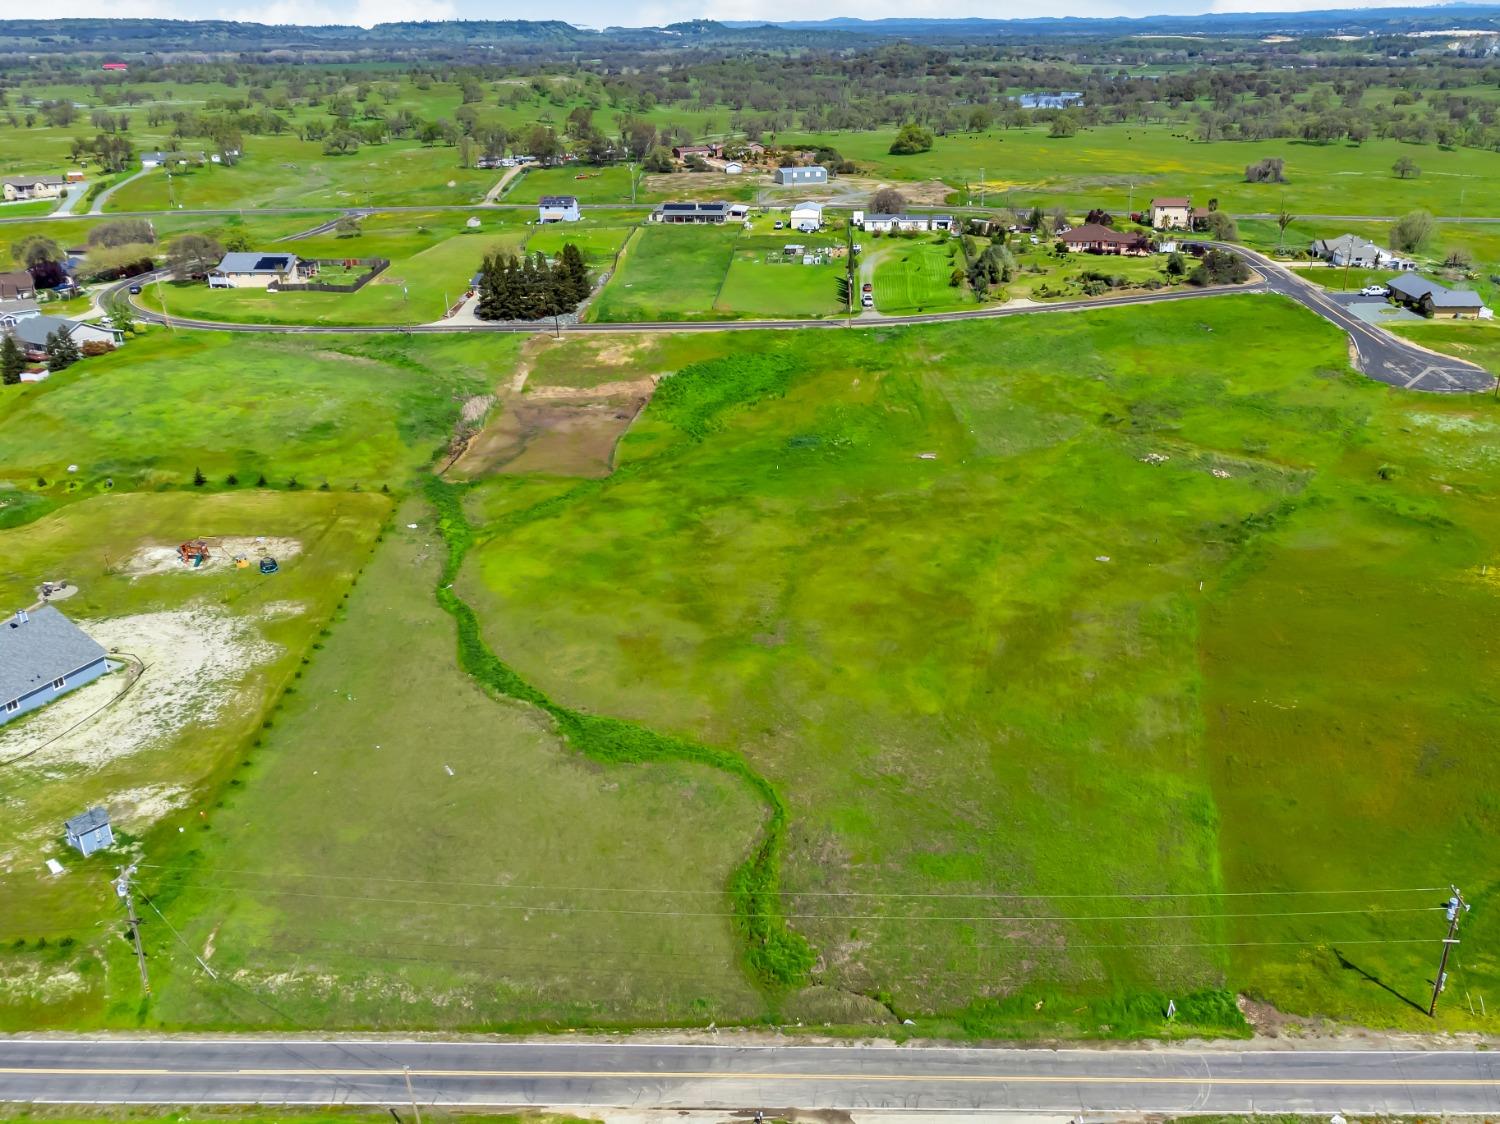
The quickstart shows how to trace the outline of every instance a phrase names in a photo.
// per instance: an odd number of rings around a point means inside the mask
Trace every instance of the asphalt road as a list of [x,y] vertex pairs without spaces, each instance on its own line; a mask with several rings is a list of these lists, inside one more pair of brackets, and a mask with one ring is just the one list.
[[405,1104],[407,1071],[419,1105],[747,1110],[780,1108],[973,1112],[1246,1112],[1475,1114],[1500,1112],[1500,1059],[1477,1051],[1013,1050],[932,1047],[631,1045],[606,1043],[342,1042],[178,1039],[0,1039],[0,1100],[44,1103],[277,1104]]
[[1358,368],[1368,377],[1393,386],[1438,393],[1471,393],[1490,389],[1496,381],[1484,368],[1452,357],[1432,352],[1360,319],[1322,288],[1262,254],[1239,246],[1229,247],[1246,259],[1263,275],[1270,290],[1292,298],[1346,331],[1354,345]]

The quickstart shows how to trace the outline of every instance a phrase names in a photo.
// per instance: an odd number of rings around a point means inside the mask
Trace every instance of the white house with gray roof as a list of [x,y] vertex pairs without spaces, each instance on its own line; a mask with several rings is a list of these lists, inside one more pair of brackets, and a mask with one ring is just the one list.
[[1350,266],[1358,268],[1383,268],[1395,270],[1413,270],[1417,267],[1414,261],[1400,256],[1370,241],[1351,234],[1345,234],[1335,238],[1313,240],[1310,248],[1312,253],[1335,266]]
[[295,254],[251,252],[228,252],[216,268],[207,275],[210,288],[266,288],[282,282],[293,283],[298,279],[299,260]]
[[104,648],[70,621],[55,606],[45,605],[31,612],[21,610],[0,624],[0,726],[64,694],[98,678],[109,669]]
[[85,857],[112,844],[114,837],[107,810],[97,806],[64,822],[66,843]]

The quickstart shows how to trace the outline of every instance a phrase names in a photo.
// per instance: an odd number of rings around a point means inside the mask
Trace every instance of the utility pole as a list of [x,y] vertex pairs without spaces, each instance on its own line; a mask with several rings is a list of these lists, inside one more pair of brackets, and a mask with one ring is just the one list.
[[140,921],[135,908],[130,882],[137,864],[133,863],[122,870],[114,885],[118,896],[122,899],[126,910],[144,992],[149,995],[151,990],[145,955],[140,934]]
[[416,1120],[416,1124],[422,1124],[422,1120],[419,1108],[415,1099],[410,1074],[410,1068],[407,1066],[403,1066],[403,1074],[410,1101]]
[[985,205],[986,188],[985,173],[985,169],[981,166],[980,173],[980,205],[982,209]]
[[1458,942],[1457,934],[1461,918],[1471,907],[1463,898],[1459,888],[1452,886],[1452,896],[1446,904],[1446,915],[1449,926],[1447,937],[1443,941],[1441,957],[1435,979],[1428,1014],[1434,1018],[1439,996],[1445,988],[1446,980],[1446,968],[1451,950]]

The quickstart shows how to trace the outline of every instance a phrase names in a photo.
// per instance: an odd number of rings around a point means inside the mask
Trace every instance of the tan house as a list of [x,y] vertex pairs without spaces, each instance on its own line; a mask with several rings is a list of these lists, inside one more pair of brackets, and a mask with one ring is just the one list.
[[230,252],[226,254],[217,267],[209,273],[208,281],[210,288],[268,288],[274,284],[297,282],[299,259],[292,253]]
[[1151,226],[1157,229],[1190,229],[1193,215],[1190,197],[1165,197],[1150,200]]
[[59,176],[17,176],[0,179],[0,187],[5,201],[12,201],[32,199],[58,198],[66,187],[66,178]]

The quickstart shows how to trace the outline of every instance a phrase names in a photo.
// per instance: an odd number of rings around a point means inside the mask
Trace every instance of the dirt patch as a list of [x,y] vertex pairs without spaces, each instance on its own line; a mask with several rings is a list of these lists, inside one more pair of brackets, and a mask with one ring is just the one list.
[[945,204],[947,197],[953,189],[939,180],[915,182],[903,181],[898,183],[859,176],[840,176],[834,182],[837,186],[837,195],[829,195],[830,199],[855,193],[870,196],[884,188],[893,187],[899,191],[909,204],[924,206],[940,206]]
[[[119,661],[127,654],[139,661],[140,672],[132,685],[123,669],[72,692],[22,722],[0,729],[0,762],[17,762],[14,767],[50,771],[65,766],[93,771],[114,760],[169,744],[185,727],[211,724],[227,711],[245,701],[240,685],[250,670],[271,661],[280,649],[263,639],[253,619],[231,615],[218,608],[198,607],[79,623]],[[121,794],[139,805],[143,816],[162,814],[168,806],[161,792]]]
[[145,544],[126,560],[114,567],[112,571],[132,578],[165,573],[196,573],[233,568],[237,559],[247,560],[253,566],[262,557],[272,557],[282,562],[301,553],[301,543],[297,539],[269,536],[243,537],[203,537],[210,554],[197,568],[183,563],[178,553],[177,545]]
[[649,392],[601,397],[597,388],[578,396],[564,394],[548,398],[535,393],[506,400],[504,411],[470,442],[448,471],[452,479],[469,480],[496,473],[538,473],[569,476],[600,477],[611,473],[616,445],[649,400]]
[[482,419],[494,403],[495,399],[494,395],[475,395],[464,400],[461,408],[460,419],[462,423],[471,424],[477,422]]
[[551,401],[564,400],[575,401],[593,399],[630,399],[641,397],[649,399],[662,375],[649,375],[638,379],[605,383],[592,387],[574,387],[550,385],[534,385],[527,393],[528,399],[534,401]]

